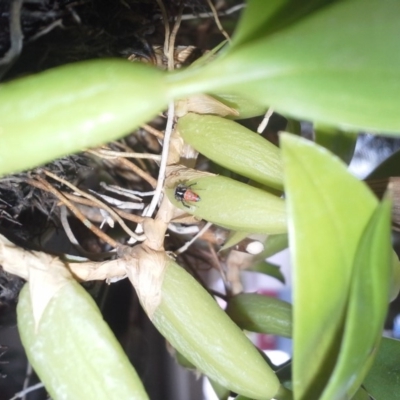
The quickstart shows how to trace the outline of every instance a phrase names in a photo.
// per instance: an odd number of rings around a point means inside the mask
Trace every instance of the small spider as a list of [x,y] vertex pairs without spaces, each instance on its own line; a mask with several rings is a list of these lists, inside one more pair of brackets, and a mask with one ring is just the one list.
[[191,207],[185,203],[188,202],[197,202],[201,200],[200,196],[193,191],[192,192],[191,187],[195,185],[197,183],[195,183],[188,186],[179,183],[175,189],[175,193],[174,195],[176,200],[181,202],[185,207],[189,208]]

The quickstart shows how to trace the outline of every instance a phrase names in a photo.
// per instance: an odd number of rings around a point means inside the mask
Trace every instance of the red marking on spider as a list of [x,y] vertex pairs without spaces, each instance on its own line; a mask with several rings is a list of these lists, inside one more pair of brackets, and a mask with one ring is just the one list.
[[174,195],[176,200],[181,202],[185,207],[189,208],[190,206],[185,203],[188,202],[198,202],[201,200],[200,196],[193,191],[192,192],[191,187],[195,185],[196,183],[187,186],[183,184],[180,184],[176,187]]

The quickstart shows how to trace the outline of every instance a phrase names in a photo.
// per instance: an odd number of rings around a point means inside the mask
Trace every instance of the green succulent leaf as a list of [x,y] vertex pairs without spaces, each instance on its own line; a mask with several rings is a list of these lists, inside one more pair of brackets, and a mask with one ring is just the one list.
[[149,400],[140,380],[123,350],[108,326],[104,321],[100,312],[93,300],[75,280],[64,285],[52,299],[47,306],[36,331],[29,288],[27,283],[20,294],[17,311],[19,333],[30,362],[51,396],[55,400],[85,400],[89,399],[108,400],[113,398],[139,400]]
[[235,172],[265,185],[278,189],[283,189],[282,163],[280,156],[280,149],[259,135],[237,123],[218,116],[206,115],[201,115],[190,113],[178,120],[177,129],[184,140],[198,151],[213,161]]
[[282,29],[295,23],[302,18],[308,16],[313,12],[337,0],[310,0],[299,2],[295,0],[273,0],[266,2],[262,0],[248,0],[246,8],[233,37],[232,42],[232,47],[237,47],[251,42],[260,38],[264,38]]
[[170,201],[177,207],[184,211],[189,212],[197,217],[232,230],[255,233],[278,234],[287,232],[285,204],[284,200],[276,196],[262,190],[222,176],[198,176],[200,178],[179,182],[193,191],[199,196],[198,202],[178,200],[175,195],[177,184],[167,187],[166,193]]
[[285,278],[281,271],[279,266],[268,262],[263,260],[254,265],[254,266],[250,267],[249,270],[261,273],[267,275],[276,279],[282,283],[284,284],[285,282]]
[[357,136],[356,132],[347,132],[334,128],[325,126],[317,123],[314,127],[315,142],[320,145],[326,148],[343,160],[347,164],[349,164],[353,156],[356,145],[357,140]]
[[388,400],[386,399],[396,400],[400,400],[400,382],[399,378],[400,374],[400,366],[399,362],[400,354],[400,341],[384,337],[383,337],[379,348],[377,354],[375,361],[366,378],[363,385],[375,400]]
[[288,235],[286,234],[282,234],[280,235],[269,235],[266,240],[264,244],[265,249],[263,253],[263,257],[266,258],[270,257],[275,254],[287,248],[289,244],[288,241]]
[[293,135],[283,134],[281,140],[285,177],[285,189],[289,223],[289,240],[291,244],[294,273],[293,313],[294,323],[293,339],[294,351],[293,376],[293,386],[296,399],[318,398],[327,383],[336,361],[340,343],[340,334],[347,305],[347,296],[350,286],[354,258],[360,238],[377,205],[377,200],[365,185],[352,176],[341,161],[326,150],[311,142]]
[[218,400],[229,400],[231,391],[218,384],[218,383],[212,380],[209,380],[210,383],[214,391],[216,396],[217,396]]
[[392,253],[390,237],[391,213],[391,202],[386,198],[373,215],[360,241],[356,255],[351,280],[349,297],[341,348],[337,363],[328,385],[321,396],[321,400],[340,400],[344,398],[352,398],[357,391],[368,372],[375,358],[381,337],[388,306],[391,270],[392,266]]
[[213,97],[224,104],[236,110],[240,114],[237,116],[228,116],[227,119],[243,119],[250,118],[258,116],[265,114],[267,107],[259,102],[255,101],[255,99],[249,100],[249,98],[241,95],[229,94],[214,94]]
[[[219,58],[201,70],[191,71],[182,71],[178,74],[167,76],[172,91],[179,95],[196,92],[230,92],[253,99],[287,116],[319,122],[349,130],[364,129],[391,132],[400,132],[400,116],[398,112],[400,101],[400,53],[398,48],[400,3],[396,0],[350,0],[334,2],[325,8],[323,2],[317,2],[314,12],[305,15],[294,23],[286,25],[271,35],[250,41],[245,45],[233,47]],[[256,18],[260,26],[265,22],[261,16]],[[276,10],[281,2],[274,2],[273,6]],[[249,31],[245,36],[250,38],[253,33]]]
[[246,238],[249,234],[250,233],[244,232],[238,232],[232,231],[228,236],[227,240],[221,248],[220,251],[223,251],[228,249],[234,246]]
[[162,300],[151,319],[159,331],[167,338],[169,342],[203,373],[224,387],[257,400],[263,400],[272,399],[279,389],[280,384],[275,374],[247,337],[223,311],[209,294],[182,268],[171,261],[167,267],[162,285]]
[[356,393],[351,399],[352,400],[371,400],[369,394],[364,388],[360,387]]
[[227,313],[238,326],[249,331],[277,335],[287,337],[292,337],[292,309],[291,304],[276,298],[253,293],[243,293],[229,299],[228,305],[226,309]]
[[162,110],[168,102],[166,87],[163,79],[164,75],[161,71],[141,64],[136,64],[120,59],[85,61],[54,68],[38,74],[22,78],[0,85],[0,175],[34,167],[56,158],[113,140],[127,134]]

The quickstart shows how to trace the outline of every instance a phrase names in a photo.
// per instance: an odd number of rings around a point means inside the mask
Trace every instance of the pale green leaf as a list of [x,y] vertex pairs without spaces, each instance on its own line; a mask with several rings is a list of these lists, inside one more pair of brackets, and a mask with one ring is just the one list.
[[350,130],[362,128],[391,132],[400,132],[400,54],[398,40],[400,36],[400,2],[396,0],[350,0],[336,2],[320,9],[267,37],[261,37],[242,46],[235,47],[200,71],[187,71],[167,77],[171,85],[171,91],[177,94],[199,92],[230,92],[249,97],[287,116],[320,122]]
[[177,124],[177,130],[185,141],[208,158],[220,165],[228,169],[262,184],[282,191],[283,186],[282,165],[279,148],[258,134],[233,121],[228,120],[219,116],[207,115],[200,115],[193,113],[189,113],[180,119]]
[[19,333],[30,362],[53,399],[80,400],[94,399],[98,400],[123,399],[148,400],[149,399],[139,378],[124,351],[111,330],[104,320],[94,301],[77,281],[71,281],[63,286],[54,296],[48,304],[40,321],[39,325],[36,330],[31,297],[31,292],[27,284],[20,293],[17,311]]
[[236,47],[240,46],[244,43],[248,43],[261,37],[265,37],[296,22],[302,18],[309,15],[313,12],[337,0],[308,0],[300,2],[296,0],[271,0],[267,1],[261,0],[248,0],[246,8],[240,20],[239,25],[232,39],[232,46]]
[[356,254],[351,281],[348,305],[340,354],[333,374],[320,400],[339,400],[353,397],[364,379],[374,360],[381,337],[388,306],[390,279],[392,264],[392,255],[390,235],[391,213],[391,202],[386,199],[376,210],[362,237]]
[[222,386],[218,383],[210,379],[209,380],[209,381],[211,385],[214,390],[216,397],[217,395],[218,400],[229,400],[230,395],[231,391]]
[[220,251],[222,251],[234,246],[246,238],[249,234],[248,232],[231,231],[226,241],[222,247],[221,247]]
[[337,340],[344,316],[353,262],[359,239],[377,204],[377,200],[365,185],[348,173],[344,164],[329,152],[311,142],[293,135],[285,134],[281,136],[282,154],[284,165],[286,198],[289,222],[289,241],[291,245],[293,264],[294,347],[293,384],[296,399],[318,398],[332,372],[339,344]]
[[203,373],[223,386],[242,394],[247,395],[256,400],[272,399],[279,390],[280,384],[275,374],[245,335],[223,311],[201,285],[182,268],[171,261],[168,265],[164,277],[162,288],[162,300],[157,309],[151,317],[152,322],[169,342]]
[[162,72],[141,64],[135,64],[119,59],[85,61],[54,68],[38,74],[19,79],[0,85],[0,175],[34,167],[56,158],[113,140],[129,133],[141,124],[152,118],[167,105],[168,100]]
[[292,309],[291,304],[277,298],[254,293],[242,293],[229,299],[226,312],[239,327],[249,331],[283,336],[288,338],[292,337]]
[[[171,177],[167,181],[165,191],[170,201],[177,207],[197,217],[232,230],[255,233],[278,234],[287,232],[287,226],[285,204],[283,199],[262,190],[222,176],[202,176],[203,174],[193,172],[190,179],[185,179],[183,174],[181,180],[179,175]],[[177,185],[182,185],[192,188],[199,197],[197,202],[187,202],[181,201],[175,197]]]

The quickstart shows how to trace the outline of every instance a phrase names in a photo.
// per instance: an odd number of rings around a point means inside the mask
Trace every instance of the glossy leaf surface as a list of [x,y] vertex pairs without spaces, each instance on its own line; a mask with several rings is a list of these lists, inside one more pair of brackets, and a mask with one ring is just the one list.
[[200,198],[197,202],[191,201],[182,202],[175,197],[177,184],[167,183],[166,193],[170,201],[178,208],[190,213],[199,218],[233,230],[255,233],[278,234],[287,232],[286,210],[284,200],[265,191],[222,176],[209,176],[205,177],[200,174],[199,178],[186,181],[177,181],[187,187],[193,186],[193,190]]
[[237,325],[243,329],[253,332],[257,332],[283,336],[288,337],[292,337],[292,309],[291,304],[276,298],[255,293],[242,293],[229,299],[228,305],[226,309],[227,313]]
[[202,372],[221,385],[234,391],[248,396],[256,400],[265,400],[273,398],[279,389],[280,384],[276,376],[247,337],[223,311],[199,283],[182,268],[171,261],[168,265],[165,274],[162,287],[162,301],[152,317],[152,322],[168,341]]
[[269,36],[259,38],[226,52],[222,57],[201,70],[185,71],[167,77],[173,85],[172,92],[231,92],[252,98],[288,116],[320,122],[347,129],[364,128],[392,132],[400,131],[400,116],[398,112],[400,101],[400,45],[397,39],[400,35],[400,26],[398,19],[400,4],[397,0],[350,0],[337,2],[319,9]]
[[89,399],[108,400],[112,398],[142,400],[149,400],[142,384],[120,344],[109,327],[105,322],[96,304],[87,292],[75,280],[62,287],[52,299],[46,309],[36,330],[31,299],[31,293],[27,283],[20,294],[17,311],[19,333],[29,360],[49,393],[54,400],[85,400]]
[[367,391],[361,387],[360,387],[358,391],[356,393],[352,398],[352,400],[371,400],[371,399]]
[[318,398],[332,371],[338,349],[338,335],[341,329],[351,277],[353,262],[359,240],[369,220],[377,205],[377,200],[365,185],[348,173],[344,164],[329,152],[311,142],[289,134],[281,135],[282,155],[284,163],[286,198],[289,223],[289,241],[291,245],[294,272],[294,293],[293,297],[294,327],[293,335],[294,343],[293,384],[296,399]]
[[391,216],[391,203],[387,198],[378,208],[372,217],[360,241],[355,260],[351,282],[345,326],[340,353],[334,372],[320,400],[337,400],[353,397],[361,384],[374,360],[381,337],[388,306],[390,279],[392,264],[392,256],[390,232]]
[[400,357],[400,341],[384,337],[381,342],[376,359],[363,384],[367,390],[373,397],[376,400],[388,400],[386,399],[396,400],[400,399],[400,365],[399,361]]
[[288,235],[286,234],[283,234],[279,235],[269,235],[264,243],[265,249],[262,255],[266,258],[267,258],[287,248],[289,244],[288,243]]
[[283,186],[282,165],[279,148],[258,134],[233,121],[217,116],[190,113],[179,119],[177,125],[177,130],[186,142],[208,158],[228,169],[270,187],[281,190]]
[[129,133],[141,123],[145,122],[166,107],[168,100],[162,72],[153,68],[119,59],[85,61],[57,67],[38,74],[19,79],[0,85],[0,175],[33,167],[59,157],[116,139]]
[[261,37],[265,38],[269,35],[290,25],[295,23],[302,18],[308,16],[313,12],[337,0],[309,0],[300,2],[295,0],[271,0],[267,2],[263,0],[248,0],[247,5],[233,38],[232,43],[232,47],[237,47],[243,44],[256,40]]

